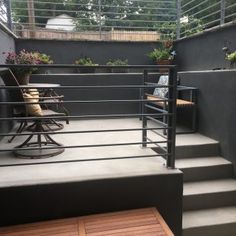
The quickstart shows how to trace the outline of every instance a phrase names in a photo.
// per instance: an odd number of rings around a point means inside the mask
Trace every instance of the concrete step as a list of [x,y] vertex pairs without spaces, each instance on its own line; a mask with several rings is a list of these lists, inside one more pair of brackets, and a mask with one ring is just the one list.
[[183,236],[197,236],[201,235],[202,236],[236,236],[236,206],[230,206],[228,207],[216,208],[201,210],[191,211],[187,211],[183,213]]
[[225,159],[221,157],[215,156],[217,157],[206,157],[194,158],[184,159],[186,158],[176,160],[176,167],[183,171],[184,175],[184,182],[207,180],[217,179],[230,178],[233,176],[233,167],[232,163]]
[[177,145],[176,148],[176,159],[200,157],[207,156],[216,156],[220,155],[219,147],[219,143],[217,142],[213,142],[215,143],[198,144],[190,145]]
[[184,184],[183,199],[183,207],[184,211],[187,210],[194,210],[208,208],[221,207],[225,206],[236,205],[236,179],[221,179],[219,180],[202,181],[196,182],[190,182]]

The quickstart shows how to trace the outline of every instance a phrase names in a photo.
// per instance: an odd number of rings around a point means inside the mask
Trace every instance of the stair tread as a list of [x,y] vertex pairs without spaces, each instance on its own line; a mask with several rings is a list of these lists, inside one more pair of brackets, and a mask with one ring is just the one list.
[[192,158],[186,159],[188,158],[178,159],[176,161],[176,167],[180,169],[188,168],[195,167],[193,168],[200,167],[215,166],[219,165],[223,165],[232,164],[231,162],[219,156],[217,157],[202,157]]
[[190,195],[203,194],[212,193],[223,192],[232,191],[236,191],[236,180],[234,179],[220,179],[216,180],[210,180],[202,181],[190,182],[184,183],[184,188],[183,195],[185,196]]
[[194,228],[198,227],[216,225],[223,224],[236,223],[236,206],[230,206],[228,207],[214,208],[199,210],[187,211],[183,212],[183,229]]

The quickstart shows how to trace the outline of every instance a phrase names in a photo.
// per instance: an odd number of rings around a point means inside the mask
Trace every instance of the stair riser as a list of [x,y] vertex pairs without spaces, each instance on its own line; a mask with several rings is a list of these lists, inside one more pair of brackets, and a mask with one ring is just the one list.
[[176,159],[187,158],[201,157],[210,156],[219,156],[220,152],[218,143],[214,143],[216,144],[210,144],[186,146],[176,146]]
[[224,165],[210,166],[204,167],[200,167],[186,168],[180,169],[183,171],[184,175],[184,182],[199,181],[206,180],[210,180],[224,178],[232,178],[233,176],[233,168],[232,164],[226,164]]
[[187,229],[183,229],[183,233],[182,236],[235,236],[236,234],[236,223],[232,223],[230,224],[225,224],[210,226],[193,228]]
[[184,196],[183,199],[183,209],[184,211],[191,210],[197,210],[207,208],[226,207],[224,206],[236,205],[236,191],[230,191],[228,192],[221,192],[205,194],[193,195]]

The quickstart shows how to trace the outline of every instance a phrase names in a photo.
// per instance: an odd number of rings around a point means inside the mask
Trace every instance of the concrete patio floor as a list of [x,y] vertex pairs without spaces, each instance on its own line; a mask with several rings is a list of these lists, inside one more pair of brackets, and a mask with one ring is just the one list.
[[[123,146],[84,148],[71,148],[67,149],[60,155],[44,159],[23,159],[15,157],[12,152],[0,152],[0,165],[29,164],[27,165],[1,167],[0,176],[0,187],[25,185],[29,185],[43,183],[51,183],[73,181],[80,181],[92,179],[98,179],[116,177],[139,176],[148,175],[177,173],[179,170],[170,170],[165,167],[165,160],[151,149],[155,145],[150,145],[146,148],[142,148],[141,145],[131,145],[129,146]],[[55,140],[66,145],[79,145],[102,144],[114,143],[137,142],[141,142],[142,138],[141,131],[128,131],[124,132],[95,133],[77,134],[65,134],[51,135]],[[107,119],[105,120],[89,120],[71,121],[69,125],[65,125],[64,131],[104,129],[140,128],[142,124],[140,120],[136,119]],[[196,145],[208,143],[215,143],[216,141],[196,133],[195,134],[177,135],[176,146],[192,145]],[[16,137],[10,145],[7,141],[8,137],[6,137],[0,142],[1,149],[12,148],[23,142],[26,138],[25,136]],[[146,155],[150,157],[128,159],[106,160],[98,160],[114,157],[144,156]],[[154,141],[158,140],[163,141],[164,139],[151,132],[147,135]],[[57,163],[49,163],[57,161],[75,161],[76,159],[79,162]],[[36,165],[28,165],[31,164],[39,163]],[[46,162],[49,164],[42,164]]]

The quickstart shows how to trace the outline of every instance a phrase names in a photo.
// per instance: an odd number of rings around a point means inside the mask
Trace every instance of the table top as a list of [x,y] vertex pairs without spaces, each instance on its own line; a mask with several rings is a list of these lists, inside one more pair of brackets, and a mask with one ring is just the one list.
[[19,85],[23,87],[27,87],[42,88],[49,88],[54,87],[58,87],[62,86],[60,84],[48,83],[30,83],[27,85]]

